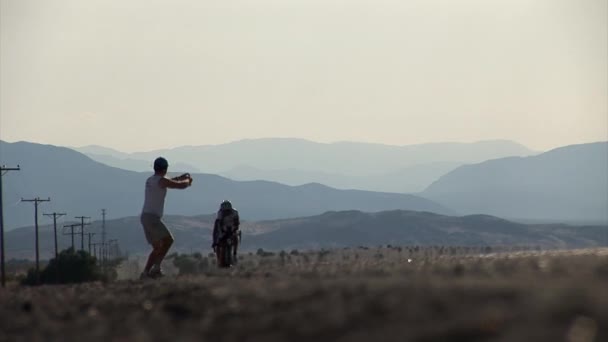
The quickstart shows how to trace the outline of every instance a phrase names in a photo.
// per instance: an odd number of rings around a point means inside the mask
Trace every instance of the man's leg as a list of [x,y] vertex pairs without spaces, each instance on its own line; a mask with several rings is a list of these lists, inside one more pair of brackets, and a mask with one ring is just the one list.
[[152,263],[154,264],[156,268],[160,269],[160,265],[167,254],[174,241],[173,237],[169,235],[160,240],[160,244],[157,255],[156,260]]
[[235,237],[233,241],[233,251],[232,264],[235,265],[237,264],[237,251],[239,243],[238,238],[239,237]]
[[160,241],[157,241],[152,244],[153,250],[150,252],[144,271],[145,274],[148,274],[153,265],[157,263],[157,261],[161,255],[161,252],[163,248],[163,240],[158,240]]
[[221,243],[223,244],[220,244],[218,255],[218,265],[221,269],[222,268],[226,267],[226,259],[225,261],[226,248],[227,248],[225,243]]
[[162,275],[160,268],[160,265],[174,241],[172,234],[170,232],[164,223],[160,218],[155,218],[152,232],[153,232],[155,239],[153,244],[154,250],[154,254],[151,261],[151,267],[149,271],[157,276]]
[[152,266],[156,260],[158,253],[159,245],[159,241],[156,241],[154,235],[154,227],[156,223],[156,220],[154,216],[145,213],[141,215],[140,220],[141,224],[142,224],[146,239],[153,248],[149,255],[141,277],[147,276]]
[[214,250],[215,254],[216,254],[217,264],[218,267],[221,267],[221,252],[222,250],[220,246],[218,245],[217,245]]

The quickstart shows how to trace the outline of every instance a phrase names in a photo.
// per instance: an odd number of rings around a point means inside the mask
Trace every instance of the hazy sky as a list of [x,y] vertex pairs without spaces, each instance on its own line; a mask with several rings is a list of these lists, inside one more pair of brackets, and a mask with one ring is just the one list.
[[494,139],[513,139],[539,151],[566,144],[608,139],[608,0],[599,0],[231,0],[38,0],[0,0],[0,140],[24,140],[70,146],[97,144],[130,151],[185,145],[212,144],[257,137],[298,137],[324,142],[348,140],[397,144]]

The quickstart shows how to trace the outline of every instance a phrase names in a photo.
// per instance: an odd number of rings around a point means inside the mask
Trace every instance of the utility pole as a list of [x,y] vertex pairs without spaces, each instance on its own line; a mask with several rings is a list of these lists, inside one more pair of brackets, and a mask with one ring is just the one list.
[[38,215],[38,207],[39,203],[44,202],[50,202],[50,197],[46,199],[41,199],[37,197],[33,199],[21,199],[21,202],[32,202],[34,203],[35,211],[35,238],[36,260],[36,275],[37,283],[39,283],[39,238]]
[[116,252],[118,245],[118,240],[116,239],[112,239],[108,241],[108,249],[109,257],[112,258],[113,254],[117,254],[112,252]]
[[103,250],[106,242],[105,219],[106,219],[106,209],[101,209],[102,213],[102,237],[100,253],[102,264],[105,262],[105,256],[106,255],[102,254],[102,248]]
[[45,216],[51,216],[53,217],[54,227],[54,239],[55,255],[56,260],[58,257],[58,250],[57,231],[57,218],[63,216],[68,215],[65,213],[59,213],[55,212],[51,214],[42,214]]
[[106,258],[105,251],[105,243],[100,243],[99,248],[99,254],[102,264],[102,268],[105,267],[105,256]]
[[81,250],[85,251],[84,250],[84,226],[86,225],[90,225],[90,223],[85,224],[84,221],[86,219],[90,219],[90,217],[82,216],[78,216],[74,218],[76,218],[81,220],[81,225],[80,223],[81,228],[81,232],[80,230],[81,236]]
[[90,255],[92,255],[91,252],[91,245],[92,247],[91,241],[91,237],[97,234],[95,233],[89,233],[91,232],[87,233],[88,237],[88,251]]
[[67,227],[71,228],[71,232],[69,233],[63,233],[63,235],[71,235],[71,247],[75,253],[74,239],[74,235],[78,234],[74,232],[74,227],[79,226],[81,225],[79,224],[72,224],[70,225],[65,225],[62,227],[67,228]]
[[0,263],[1,283],[2,287],[5,287],[5,251],[4,244],[5,246],[4,239],[4,223],[2,193],[3,192],[2,187],[2,174],[5,170],[6,172],[13,171],[20,171],[20,167],[19,165],[15,168],[7,168],[3,166],[0,167],[0,259]]
[[94,256],[97,260],[98,257],[97,256],[97,250],[98,250],[97,246],[99,246],[100,256],[101,258],[101,243],[92,243],[91,246],[93,246],[93,250]]

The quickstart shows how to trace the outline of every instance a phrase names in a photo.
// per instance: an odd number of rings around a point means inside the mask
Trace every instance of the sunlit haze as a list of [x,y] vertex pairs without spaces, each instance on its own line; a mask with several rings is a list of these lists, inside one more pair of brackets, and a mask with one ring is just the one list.
[[0,0],[0,140],[12,141],[22,140],[68,146],[103,145],[128,152],[186,145],[218,144],[247,138],[274,137],[297,137],[321,142],[356,141],[403,145],[430,142],[510,139],[541,151],[564,145],[608,139],[608,0],[411,0],[292,0],[229,1],[89,0]]

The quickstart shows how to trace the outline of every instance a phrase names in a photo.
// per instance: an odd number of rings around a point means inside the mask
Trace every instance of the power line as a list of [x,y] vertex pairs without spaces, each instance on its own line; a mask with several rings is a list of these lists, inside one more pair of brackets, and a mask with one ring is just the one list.
[[51,214],[42,214],[45,216],[51,216],[53,217],[54,227],[54,240],[55,256],[56,260],[58,257],[58,250],[57,231],[57,218],[63,216],[68,215],[65,213],[60,213],[54,212]]
[[90,217],[82,216],[76,216],[75,218],[82,220],[80,225],[81,227],[80,235],[81,233],[81,250],[85,251],[84,250],[84,226],[86,225],[90,225],[90,223],[86,223],[85,225],[84,220],[86,219],[90,219]]
[[97,259],[98,259],[97,254],[97,246],[99,246],[100,257],[101,257],[101,253],[102,243],[98,242],[100,243],[92,243],[91,245],[93,248],[94,257]]
[[102,244],[100,248],[100,253],[102,264],[105,262],[105,253],[102,254],[102,249],[104,248],[106,241],[106,228],[105,230],[106,209],[101,209],[102,213],[102,240],[101,242]]
[[36,282],[39,283],[39,237],[38,214],[38,207],[39,203],[44,202],[49,202],[51,201],[50,197],[46,199],[41,199],[37,197],[33,199],[21,199],[22,202],[34,202],[35,211],[34,215],[35,219],[35,238],[36,260]]
[[92,247],[91,240],[92,236],[96,235],[96,233],[93,233],[89,232],[88,234],[87,232],[88,238],[88,251],[91,256],[91,245]]
[[10,171],[20,171],[20,167],[19,165],[15,168],[7,168],[3,166],[0,167],[0,227],[0,263],[1,283],[2,287],[5,287],[5,264],[4,229],[4,220],[3,209],[2,192],[3,194],[2,181],[1,172],[6,171],[4,174],[8,173]]
[[71,235],[71,247],[73,251],[75,251],[74,240],[74,235],[79,234],[76,232],[75,234],[74,229],[74,227],[79,226],[81,225],[79,224],[73,224],[69,225],[65,225],[62,227],[67,228],[71,228],[71,229],[70,233],[65,233],[64,231],[63,235]]
[[118,240],[116,239],[110,239],[107,244],[108,252],[109,255],[108,256],[110,260],[117,254],[118,254]]

